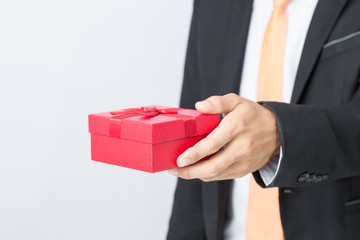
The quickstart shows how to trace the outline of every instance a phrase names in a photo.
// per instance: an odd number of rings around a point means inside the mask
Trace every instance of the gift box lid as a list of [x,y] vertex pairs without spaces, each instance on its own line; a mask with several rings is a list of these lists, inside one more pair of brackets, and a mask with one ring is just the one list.
[[174,140],[208,134],[219,124],[220,118],[218,114],[212,115],[202,114],[196,110],[177,108],[172,108],[163,106],[154,105],[138,108],[125,109],[117,111],[92,114],[89,115],[89,133],[108,136],[129,140],[155,144]]

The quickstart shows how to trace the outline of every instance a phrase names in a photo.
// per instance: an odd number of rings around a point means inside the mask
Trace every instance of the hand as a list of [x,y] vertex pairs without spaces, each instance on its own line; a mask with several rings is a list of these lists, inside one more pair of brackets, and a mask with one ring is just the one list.
[[[216,114],[220,113],[225,116],[217,128],[212,131],[208,136],[187,150],[178,157],[177,163],[180,168],[168,170],[170,174],[186,179],[191,179],[198,178],[204,181],[209,181],[231,179],[242,177],[249,173],[253,172],[264,166],[271,158],[280,153],[280,140],[274,113],[267,108],[257,103],[241,97],[233,93],[222,96],[213,96],[201,102],[197,102],[195,106],[197,110],[205,114]],[[209,159],[198,162],[201,159],[214,153]]]

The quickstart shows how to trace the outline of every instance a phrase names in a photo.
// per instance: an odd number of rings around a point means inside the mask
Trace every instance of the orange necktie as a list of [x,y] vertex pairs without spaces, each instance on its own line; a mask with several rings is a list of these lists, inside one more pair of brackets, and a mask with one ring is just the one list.
[[[273,0],[274,4],[274,8],[269,22],[265,31],[263,42],[259,68],[258,84],[257,95],[258,101],[282,101],[283,68],[285,44],[286,39],[287,17],[285,9],[290,0]],[[246,228],[246,240],[279,240],[283,239],[283,233],[281,223],[278,196],[278,188],[272,188],[264,189],[258,186],[253,177],[250,177],[250,193],[249,198]]]

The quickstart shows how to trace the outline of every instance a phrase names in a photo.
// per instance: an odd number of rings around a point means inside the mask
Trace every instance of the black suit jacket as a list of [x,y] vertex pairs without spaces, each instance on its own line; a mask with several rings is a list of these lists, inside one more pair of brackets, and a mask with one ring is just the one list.
[[[341,240],[360,239],[360,0],[320,0],[316,9],[307,35],[294,86],[291,104],[268,102],[264,104],[274,112],[278,123],[283,151],[283,159],[278,173],[271,187],[279,187],[279,197],[282,222],[286,240]],[[181,107],[193,108],[196,101],[204,99],[212,95],[221,95],[233,92],[238,94],[252,6],[252,0],[195,0],[186,61],[181,101]],[[228,219],[228,210],[232,181],[204,182],[197,180],[188,181],[179,179],[177,185],[168,235],[168,240],[185,239],[205,239],[214,240],[223,239],[224,228]],[[266,187],[256,171],[253,175],[261,186]]]

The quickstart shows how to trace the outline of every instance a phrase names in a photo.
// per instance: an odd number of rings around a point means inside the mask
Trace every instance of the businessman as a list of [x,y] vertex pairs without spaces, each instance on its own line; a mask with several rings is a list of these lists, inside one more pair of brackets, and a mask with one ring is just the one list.
[[[170,174],[179,177],[177,185],[167,239],[200,239],[217,240],[221,239],[272,240],[319,240],[360,239],[360,0],[195,0],[187,53],[180,107],[193,108],[208,114],[223,114],[223,119],[219,126],[204,139],[184,152],[177,160],[179,168],[170,170]],[[198,161],[212,154],[208,160]]]

